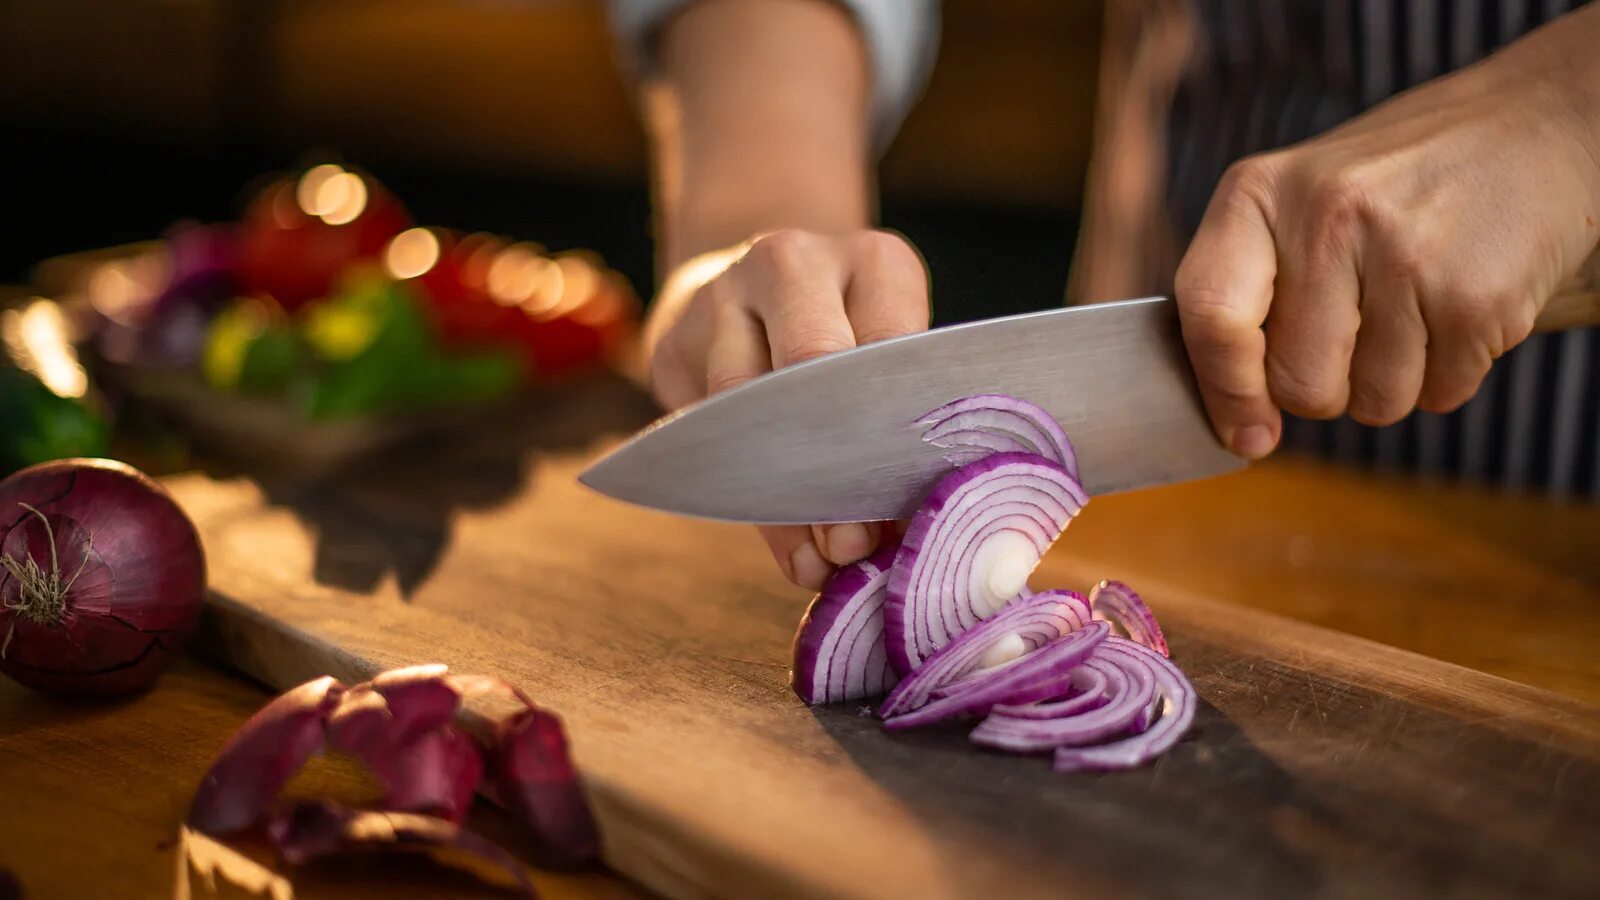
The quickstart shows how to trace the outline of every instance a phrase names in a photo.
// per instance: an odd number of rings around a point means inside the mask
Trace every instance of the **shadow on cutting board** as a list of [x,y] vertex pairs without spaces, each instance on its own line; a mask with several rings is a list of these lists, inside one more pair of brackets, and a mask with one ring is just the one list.
[[606,435],[628,435],[659,415],[648,395],[616,375],[607,375],[562,386],[512,407],[483,415],[475,429],[434,435],[403,444],[382,456],[323,479],[295,479],[281,474],[207,466],[206,473],[218,477],[245,475],[257,481],[270,504],[292,509],[316,536],[313,576],[319,584],[354,592],[368,592],[392,574],[403,597],[409,597],[433,572],[450,541],[453,521],[458,511],[491,509],[528,490],[534,456],[547,452],[586,448]]
[[984,848],[949,869],[961,894],[982,895],[986,879],[1004,867],[1033,867],[1040,883],[1081,884],[1085,895],[1258,898],[1414,896],[1592,897],[1600,868],[1592,853],[1600,766],[1557,735],[1514,719],[1442,707],[1396,682],[1362,686],[1317,667],[1179,633],[1171,636],[1174,653],[1204,698],[1191,736],[1152,765],[1121,773],[1057,775],[1046,758],[1024,758],[979,750],[966,739],[967,727],[891,736],[854,706],[814,710],[820,728],[852,762],[923,822],[940,855]]
[[[1314,895],[1319,887],[1314,862],[1275,834],[1268,811],[1283,810],[1324,822],[1329,815],[1217,708],[1202,702],[1195,731],[1156,765],[1122,773],[1059,775],[1052,771],[1048,755],[1024,757],[981,750],[967,740],[971,722],[891,736],[883,731],[877,719],[858,715],[854,708],[815,708],[817,721],[864,772],[896,796],[908,810],[926,820],[929,832],[959,845],[971,830],[973,846],[1016,848],[1018,866],[1053,857],[1071,876],[1088,880],[1086,896],[1125,891],[1136,884],[1156,896],[1264,897],[1291,898]],[[971,881],[955,887],[959,895],[980,895],[986,881],[979,866],[952,866],[950,875]],[[1240,862],[1227,848],[1253,847],[1250,859]],[[1220,790],[1229,794],[1226,803],[1209,796]]]

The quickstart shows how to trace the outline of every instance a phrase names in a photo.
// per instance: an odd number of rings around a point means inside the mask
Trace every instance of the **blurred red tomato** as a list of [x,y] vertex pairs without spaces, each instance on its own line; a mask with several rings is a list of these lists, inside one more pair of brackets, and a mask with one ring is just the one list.
[[268,294],[290,311],[332,293],[344,272],[356,262],[378,260],[390,240],[412,224],[409,216],[398,200],[369,176],[326,165],[313,168],[296,179],[281,180],[262,191],[247,210],[240,233],[238,272],[242,292]]
[[613,357],[622,343],[630,337],[636,317],[637,302],[622,277],[608,271],[598,258],[586,253],[568,253],[557,257],[553,263],[561,273],[559,297],[547,305],[531,304],[528,316],[518,331],[535,373],[542,379],[556,379],[597,368]]
[[605,346],[601,334],[594,329],[566,317],[541,321],[531,317],[524,317],[515,330],[535,376],[540,379],[557,379],[591,369],[604,359]]
[[445,229],[411,229],[394,238],[385,254],[385,267],[391,276],[412,283],[421,293],[436,334],[445,347],[455,349],[513,345],[516,341],[514,332],[521,311],[493,302],[487,289],[487,271],[503,243],[488,234],[458,235]]

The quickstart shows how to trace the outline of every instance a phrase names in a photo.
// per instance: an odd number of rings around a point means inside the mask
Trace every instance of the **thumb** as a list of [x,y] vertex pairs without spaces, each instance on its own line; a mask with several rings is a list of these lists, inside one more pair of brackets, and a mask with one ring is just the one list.
[[1235,168],[1225,177],[1211,201],[1200,226],[1177,271],[1175,289],[1183,335],[1212,424],[1222,443],[1235,453],[1248,459],[1259,459],[1275,448],[1281,432],[1281,416],[1268,391],[1263,325],[1272,301],[1277,266],[1275,241],[1264,210],[1246,186],[1249,169]]

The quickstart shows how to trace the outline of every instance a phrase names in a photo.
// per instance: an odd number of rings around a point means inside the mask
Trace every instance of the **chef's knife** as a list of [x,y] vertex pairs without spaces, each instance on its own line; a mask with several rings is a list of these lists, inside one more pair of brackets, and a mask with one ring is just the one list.
[[632,503],[699,517],[762,523],[820,523],[893,519],[910,514],[934,480],[952,468],[940,449],[922,441],[915,419],[946,402],[979,393],[1005,393],[1037,403],[1057,418],[1074,445],[1087,491],[1098,494],[1225,473],[1243,464],[1221,446],[1208,424],[1181,341],[1174,304],[1164,297],[1051,310],[936,329],[833,354],[765,375],[658,421],[586,470],[579,479],[591,488]]
[[[1074,444],[1084,485],[1092,495],[1224,474],[1244,464],[1221,446],[1208,425],[1180,337],[1174,303],[1162,297],[1058,309],[949,327],[856,348],[772,373],[662,419],[589,468],[579,478],[590,487],[626,501],[693,516],[751,522],[808,524],[891,519],[911,514],[933,481],[951,468],[940,449],[922,441],[915,420],[946,402],[979,393],[1008,393],[1037,403],[1057,418]],[[1600,255],[1598,250],[1543,308],[1534,327],[1539,333],[1600,324]]]

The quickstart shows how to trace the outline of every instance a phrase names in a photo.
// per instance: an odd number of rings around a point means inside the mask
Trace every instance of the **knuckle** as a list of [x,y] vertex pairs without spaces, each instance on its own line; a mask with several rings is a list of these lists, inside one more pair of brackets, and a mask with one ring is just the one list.
[[1238,160],[1228,166],[1218,184],[1217,193],[1225,198],[1240,196],[1260,198],[1269,193],[1277,176],[1278,168],[1273,157],[1265,154],[1256,154]]
[[1403,230],[1389,232],[1385,240],[1381,277],[1390,284],[1399,283],[1421,289],[1430,270],[1428,255],[1421,247],[1415,236]]
[[1267,370],[1269,393],[1276,404],[1292,414],[1308,418],[1324,419],[1336,417],[1345,411],[1347,398],[1331,378],[1320,377],[1299,367],[1276,364],[1269,359]]
[[752,374],[740,372],[713,372],[708,374],[706,386],[708,395],[714,395],[736,387],[754,378]]
[[1261,399],[1258,389],[1236,378],[1218,377],[1209,377],[1203,383],[1209,401],[1222,403],[1230,407],[1240,409],[1248,409],[1258,405]]
[[1524,297],[1509,300],[1498,307],[1502,312],[1499,318],[1500,328],[1499,340],[1491,349],[1491,357],[1497,358],[1525,340],[1532,334],[1539,309],[1530,297]]
[[[1506,298],[1500,291],[1481,290],[1456,294],[1443,302],[1433,305],[1429,311],[1432,322],[1443,340],[1482,343],[1489,347],[1492,356],[1497,356],[1506,349],[1505,339],[1513,324],[1510,320],[1515,316],[1506,314],[1519,304]],[[1528,323],[1530,330],[1532,322],[1530,316]]]
[[1370,209],[1366,180],[1357,170],[1341,169],[1327,173],[1308,176],[1310,185],[1306,196],[1305,217],[1307,238],[1314,248],[1327,249],[1349,246],[1360,229],[1363,218]]
[[649,384],[652,395],[669,410],[697,399],[697,395],[692,386],[692,377],[684,360],[681,348],[669,341],[664,340],[654,349],[649,362]]
[[864,330],[856,335],[858,344],[872,343],[906,336],[915,333],[918,329],[904,327],[892,327],[887,326]]
[[900,236],[889,231],[874,229],[860,232],[851,239],[852,248],[858,259],[866,265],[903,268],[914,267],[920,270],[922,263],[913,248]]
[[756,239],[744,257],[779,272],[795,272],[805,267],[815,245],[815,236],[801,229],[786,228],[773,231]]
[[784,339],[782,355],[786,364],[794,364],[851,348],[855,345],[852,340],[831,331],[804,332],[789,335]]
[[1394,391],[1374,381],[1358,381],[1352,384],[1348,411],[1352,418],[1364,425],[1381,427],[1393,424],[1404,418],[1410,411],[1410,405]]
[[1187,277],[1184,269],[1180,268],[1176,281],[1177,302],[1185,336],[1192,341],[1197,340],[1209,346],[1221,342],[1230,342],[1234,337],[1259,329],[1247,312],[1228,292],[1210,286],[1193,283],[1192,273]]
[[719,311],[738,305],[741,294],[728,274],[724,273],[704,284],[691,300],[693,304],[705,306],[708,310]]

